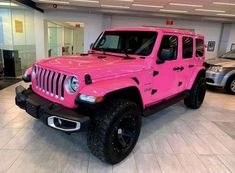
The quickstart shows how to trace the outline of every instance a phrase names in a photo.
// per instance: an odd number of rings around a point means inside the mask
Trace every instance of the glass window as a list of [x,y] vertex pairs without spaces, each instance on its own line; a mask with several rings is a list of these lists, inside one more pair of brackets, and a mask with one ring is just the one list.
[[[9,58],[6,53],[4,57],[2,55],[2,61],[0,55],[0,68],[4,65],[5,75],[7,77],[14,77],[22,75],[22,72],[33,64],[36,60],[36,47],[35,43],[34,20],[34,10],[25,6],[12,1],[4,0],[5,1],[0,0],[1,4],[0,5],[0,50],[4,56],[3,52],[15,52],[14,60],[16,65],[15,65],[14,69],[11,67],[5,66],[4,61],[7,62]],[[15,72],[13,73],[9,73],[7,72]]]
[[231,51],[230,51],[221,56],[221,58],[228,59],[230,59],[235,60],[235,50]]
[[168,60],[173,60],[177,59],[178,49],[178,38],[179,37],[170,35],[166,35],[164,36],[163,36],[160,48],[158,53],[158,57],[161,59]]
[[189,37],[183,37],[183,57],[184,59],[191,58],[192,58],[193,54],[193,38]]
[[204,54],[204,40],[200,39],[196,39],[196,56],[198,57],[202,57]]
[[151,54],[153,48],[157,37],[157,33],[156,32],[144,31],[107,31],[100,37],[99,37],[95,44],[93,48],[93,50],[98,50],[117,53],[124,53],[143,56],[147,56]]
[[102,43],[101,41],[100,44],[99,48],[113,49],[117,49],[119,48],[119,44],[120,36],[116,35],[106,35],[108,36],[104,37],[106,39],[102,39]]

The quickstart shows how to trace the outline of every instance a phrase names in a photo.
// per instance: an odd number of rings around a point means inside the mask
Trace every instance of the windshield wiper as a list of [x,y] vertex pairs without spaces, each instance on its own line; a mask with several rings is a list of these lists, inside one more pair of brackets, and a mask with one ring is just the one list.
[[125,54],[126,55],[125,59],[134,59],[136,58],[130,57],[126,51],[126,50],[121,49],[121,52]]

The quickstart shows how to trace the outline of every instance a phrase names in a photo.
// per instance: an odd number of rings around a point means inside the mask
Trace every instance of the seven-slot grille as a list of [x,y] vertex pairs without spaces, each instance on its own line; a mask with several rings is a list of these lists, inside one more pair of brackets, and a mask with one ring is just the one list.
[[60,99],[63,100],[64,98],[64,84],[66,77],[66,75],[61,73],[56,72],[51,70],[40,67],[36,67],[36,88],[41,91],[47,94]]

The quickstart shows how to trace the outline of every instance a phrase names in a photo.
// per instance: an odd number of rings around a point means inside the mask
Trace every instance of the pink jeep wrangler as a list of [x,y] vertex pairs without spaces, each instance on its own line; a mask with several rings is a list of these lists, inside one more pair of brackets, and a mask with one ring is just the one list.
[[27,113],[40,120],[50,127],[69,133],[79,131],[88,130],[87,144],[92,153],[103,161],[113,164],[120,162],[131,152],[136,144],[141,128],[141,117],[146,116],[169,106],[183,99],[186,106],[193,109],[199,108],[203,102],[206,90],[205,80],[204,55],[204,36],[196,34],[192,32],[166,28],[139,27],[137,28],[117,28],[104,31],[92,45],[88,54],[84,54],[64,57],[51,58],[39,61],[26,71],[23,77],[25,82],[32,82],[30,88],[26,89],[21,86],[16,87],[16,103],[20,108],[25,109]]

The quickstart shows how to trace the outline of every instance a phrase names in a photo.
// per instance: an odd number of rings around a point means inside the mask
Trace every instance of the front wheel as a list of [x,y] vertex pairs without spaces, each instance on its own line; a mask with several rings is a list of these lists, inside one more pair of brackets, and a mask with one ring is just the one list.
[[88,141],[87,139],[88,146],[92,153],[100,159],[111,164],[115,164],[120,162],[128,156],[135,146],[139,136],[141,128],[141,113],[139,107],[135,103],[128,100],[122,99],[115,99],[105,105],[103,110],[98,113],[93,119],[90,127],[88,131]]
[[226,84],[225,89],[225,90],[227,93],[235,95],[235,77],[230,77],[232,78],[229,78]]
[[203,77],[199,77],[195,82],[191,90],[190,89],[190,93],[188,97],[184,99],[184,104],[189,108],[194,109],[198,109],[202,104],[204,100],[206,91],[206,85],[205,78]]

